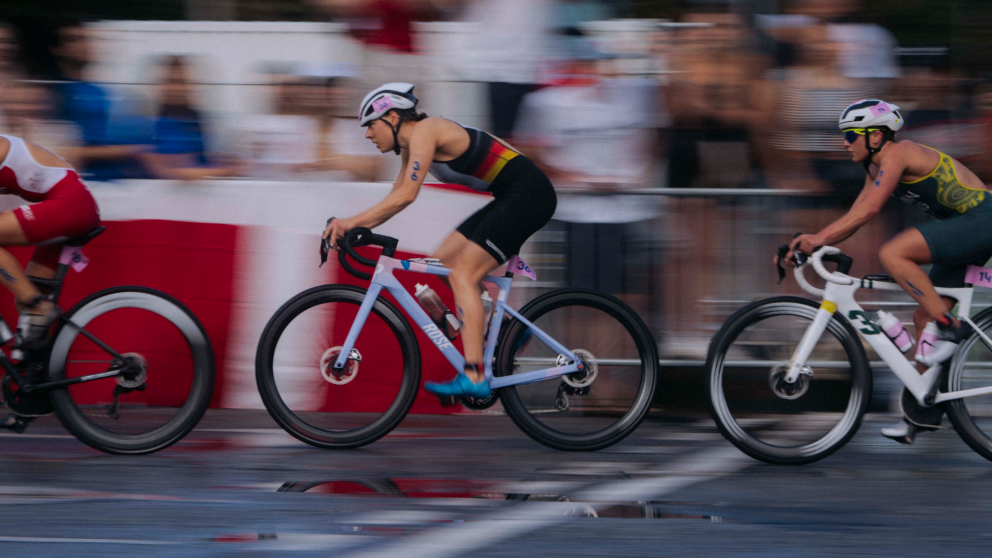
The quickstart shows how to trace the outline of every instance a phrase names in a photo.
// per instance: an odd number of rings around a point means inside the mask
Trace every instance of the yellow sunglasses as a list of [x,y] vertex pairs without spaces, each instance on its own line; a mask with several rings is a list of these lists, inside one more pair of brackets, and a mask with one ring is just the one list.
[[857,136],[863,136],[867,134],[867,129],[861,128],[857,128],[853,129],[848,129],[843,131],[844,137],[848,143],[853,143],[857,138]]

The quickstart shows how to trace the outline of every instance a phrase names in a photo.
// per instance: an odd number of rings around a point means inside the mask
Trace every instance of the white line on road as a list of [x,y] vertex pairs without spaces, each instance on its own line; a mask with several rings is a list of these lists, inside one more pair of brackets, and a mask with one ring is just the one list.
[[108,544],[145,545],[151,546],[180,544],[179,542],[173,541],[140,540],[120,539],[59,538],[47,537],[29,537],[7,536],[0,536],[0,542],[25,543],[71,544],[81,543]]
[[[573,519],[560,503],[528,502],[510,506],[493,514],[461,523],[421,532],[415,535],[347,555],[347,558],[370,558],[384,556],[402,556],[406,558],[445,558],[466,555],[483,548],[490,548],[502,541]],[[657,477],[609,482],[594,486],[574,495],[571,499],[584,502],[597,502],[589,505],[593,507],[620,502],[649,501],[692,485],[732,474],[754,463],[734,448],[719,448],[699,452],[665,466],[668,474]]]

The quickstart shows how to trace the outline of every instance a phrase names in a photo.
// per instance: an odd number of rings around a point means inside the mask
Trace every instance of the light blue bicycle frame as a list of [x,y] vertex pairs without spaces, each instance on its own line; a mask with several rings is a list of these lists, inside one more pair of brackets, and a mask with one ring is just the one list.
[[[484,350],[485,375],[492,389],[551,379],[579,371],[583,368],[581,361],[573,353],[506,304],[507,297],[513,281],[512,276],[485,276],[484,282],[496,285],[499,289]],[[407,313],[457,371],[463,371],[465,360],[440,329],[433,322],[417,301],[393,275],[394,270],[445,276],[450,275],[450,269],[413,260],[400,260],[384,256],[380,256],[367,292],[334,366],[337,370],[343,368],[358,336],[362,329],[376,299],[384,288],[393,295]],[[530,329],[532,334],[560,355],[566,357],[571,364],[497,378],[493,377],[492,364],[504,311]]]

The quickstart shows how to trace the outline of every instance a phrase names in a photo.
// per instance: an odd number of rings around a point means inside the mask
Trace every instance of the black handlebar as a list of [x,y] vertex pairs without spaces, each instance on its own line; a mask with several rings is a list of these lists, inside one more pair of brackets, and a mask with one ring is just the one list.
[[844,274],[848,274],[853,263],[853,258],[843,254],[834,254],[830,255],[827,255],[822,258],[822,261],[836,263],[838,266],[837,271]]
[[[832,254],[824,256],[820,259],[824,262],[836,263],[838,272],[848,274],[853,263],[853,258],[843,254]],[[779,277],[779,285],[785,277],[785,271],[781,263],[789,250],[790,244],[783,244],[778,247],[777,253],[778,259],[777,269]],[[791,260],[799,266],[803,265],[810,256],[799,250],[793,252]],[[800,236],[801,233],[796,233],[793,238]],[[822,247],[815,247],[813,251],[819,250]]]
[[[362,280],[368,280],[372,279],[372,274],[355,269],[346,258],[350,255],[357,263],[370,267],[376,267],[376,260],[366,258],[357,253],[355,247],[372,245],[382,247],[382,255],[388,257],[394,257],[398,243],[397,239],[383,235],[373,234],[368,228],[360,227],[348,231],[342,240],[338,255],[338,260],[340,264],[348,273]],[[321,265],[326,262],[331,247],[329,238],[322,238],[320,251],[321,257]]]

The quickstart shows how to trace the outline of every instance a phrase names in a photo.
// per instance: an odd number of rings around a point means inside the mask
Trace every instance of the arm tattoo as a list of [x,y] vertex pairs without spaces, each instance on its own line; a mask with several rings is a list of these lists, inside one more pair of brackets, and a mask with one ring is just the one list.
[[911,293],[919,297],[923,297],[925,296],[923,292],[909,281],[907,281],[907,285],[910,287]]

